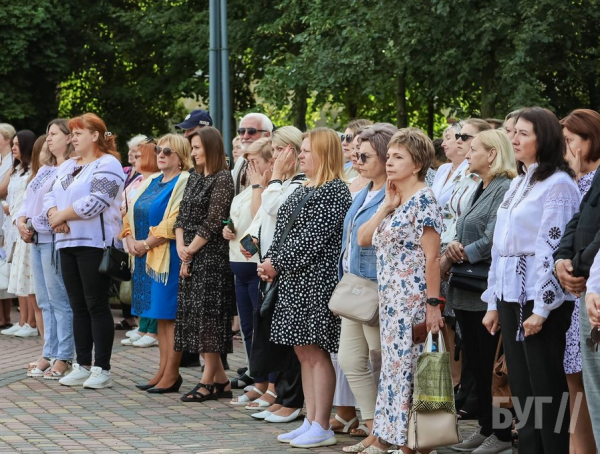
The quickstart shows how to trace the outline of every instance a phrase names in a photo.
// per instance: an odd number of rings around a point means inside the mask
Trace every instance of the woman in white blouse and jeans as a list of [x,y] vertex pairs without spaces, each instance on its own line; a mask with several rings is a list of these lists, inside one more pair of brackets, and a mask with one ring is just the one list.
[[[502,327],[504,349],[506,357],[513,402],[530,409],[519,422],[524,425],[519,430],[519,450],[531,454],[561,454],[569,452],[569,415],[567,403],[561,401],[569,394],[563,364],[566,336],[573,309],[573,296],[565,292],[554,275],[552,254],[558,246],[566,225],[578,208],[580,197],[579,191],[573,179],[573,173],[565,160],[565,146],[560,123],[554,114],[546,109],[535,107],[522,110],[517,117],[513,142],[520,176],[513,181],[498,211],[487,291],[481,296],[489,309],[482,322],[493,336]],[[529,407],[532,398],[539,399]],[[541,410],[538,405],[544,398]]]
[[[53,189],[44,197],[44,207],[47,211],[50,225],[56,234],[56,247],[59,251],[63,278],[73,312],[74,338],[77,358],[71,373],[59,381],[64,385],[97,389],[111,387],[110,364],[114,334],[114,323],[109,304],[110,278],[98,272],[104,246],[103,235],[107,244],[120,244],[117,238],[121,230],[121,218],[120,209],[125,176],[115,150],[115,137],[107,130],[103,121],[94,114],[88,113],[69,121],[75,153],[78,157],[67,161],[59,168]],[[92,353],[95,349],[95,360],[92,364]]]

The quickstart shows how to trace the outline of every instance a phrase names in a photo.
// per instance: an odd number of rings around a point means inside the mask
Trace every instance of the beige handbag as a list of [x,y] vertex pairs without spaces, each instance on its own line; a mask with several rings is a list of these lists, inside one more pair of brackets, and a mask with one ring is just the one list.
[[[415,411],[411,409],[409,417],[407,440],[407,447],[414,450],[423,449],[431,449],[443,446],[453,445],[461,442],[462,438],[459,430],[458,419],[454,411],[450,412],[446,409],[437,409],[430,411]],[[423,353],[432,352],[433,336],[430,330],[428,334]],[[438,340],[437,352],[442,353],[446,352],[443,336],[439,333]],[[417,390],[413,397],[413,406],[418,399]],[[451,406],[454,407],[454,401]]]
[[370,326],[379,326],[379,309],[378,288],[377,283],[365,278],[360,277],[351,273],[345,273],[335,289],[329,303],[329,309],[336,315]]
[[411,411],[409,417],[407,447],[414,450],[421,449],[430,449],[442,446],[454,445],[462,441],[459,429],[457,415],[443,410],[438,410],[430,412],[421,412]]

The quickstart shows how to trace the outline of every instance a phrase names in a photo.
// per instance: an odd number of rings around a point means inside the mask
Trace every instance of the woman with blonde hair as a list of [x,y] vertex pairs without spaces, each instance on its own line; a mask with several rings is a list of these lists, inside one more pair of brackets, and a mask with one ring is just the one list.
[[[160,172],[145,179],[144,183],[139,187],[124,221],[124,227],[120,237],[125,238],[129,251],[135,258],[133,297],[132,306],[133,312],[143,318],[157,321],[157,333],[160,356],[158,373],[146,384],[135,385],[140,389],[159,394],[178,391],[182,382],[181,375],[174,376],[167,371],[176,370],[179,363],[174,350],[174,324],[177,308],[177,295],[180,261],[177,253],[175,237],[173,229],[189,174],[187,170],[191,165],[189,141],[180,135],[168,134],[158,140],[157,145],[151,144],[156,165]],[[144,162],[141,158],[135,162]],[[144,171],[143,165],[139,170]]]
[[[16,133],[16,131],[12,125],[5,123],[0,123],[0,182],[3,182],[6,174],[12,167],[13,162],[11,149],[12,140]],[[4,289],[0,290],[0,321],[0,330],[9,329],[12,327],[10,312],[14,295],[8,293],[6,289],[8,282],[4,281]],[[0,184],[0,198],[6,198],[8,180],[5,185]],[[5,214],[3,210],[0,210],[0,227],[3,223]],[[5,238],[0,228],[0,236],[2,240],[1,246],[5,246],[4,242]]]
[[[468,263],[489,269],[491,261],[491,252],[497,212],[512,179],[516,176],[516,169],[513,148],[505,132],[501,130],[490,130],[481,132],[472,140],[470,148],[466,155],[470,172],[477,174],[482,180],[457,222],[455,238],[449,244],[444,254],[448,267],[441,272],[449,272],[451,265]],[[468,438],[453,447],[456,451],[471,450],[477,454],[480,448],[485,452],[500,452],[505,449],[511,449],[511,435],[510,428],[493,428],[491,385],[493,364],[498,343],[498,333],[490,334],[481,323],[486,313],[487,305],[481,301],[481,292],[454,285],[451,277],[447,298],[447,307],[454,310],[460,328],[466,368],[474,378],[474,382],[479,412],[479,429]]]
[[[301,427],[278,437],[279,441],[303,448],[332,445],[337,442],[333,432],[329,427],[329,421],[335,384],[335,374],[331,361],[330,353],[337,352],[340,332],[340,319],[329,310],[328,303],[337,283],[337,262],[340,252],[344,217],[351,204],[351,197],[344,179],[342,148],[337,133],[327,128],[317,128],[305,133],[299,158],[301,169],[305,172],[308,183],[296,189],[281,207],[278,213],[274,239],[264,261],[257,267],[262,280],[272,281],[277,275],[279,280],[279,294],[274,308],[271,339],[274,343],[293,346],[301,364],[304,394],[306,399],[307,415]],[[285,229],[289,233],[282,238]]]

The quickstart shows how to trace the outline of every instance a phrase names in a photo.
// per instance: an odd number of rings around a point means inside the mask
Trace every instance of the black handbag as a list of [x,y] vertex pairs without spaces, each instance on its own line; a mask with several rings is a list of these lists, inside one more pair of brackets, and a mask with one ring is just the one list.
[[489,269],[490,269],[490,264],[486,262],[481,262],[474,264],[467,262],[454,264],[450,270],[449,286],[452,287],[468,291],[481,294],[487,290]]
[[100,214],[103,244],[104,246],[102,257],[99,267],[98,272],[111,278],[118,281],[130,281],[132,277],[129,265],[129,253],[115,247],[114,242],[114,238],[111,245],[107,247],[105,239],[105,232],[103,214]]
[[[260,313],[262,317],[266,317],[272,314],[278,298],[278,293],[279,281],[277,275],[271,283],[261,281],[259,290],[262,299],[262,303],[260,309]],[[312,196],[314,194],[314,190],[310,189],[308,193],[298,204],[290,217],[286,226],[279,240],[278,245],[280,246],[284,243],[300,212],[306,203]]]

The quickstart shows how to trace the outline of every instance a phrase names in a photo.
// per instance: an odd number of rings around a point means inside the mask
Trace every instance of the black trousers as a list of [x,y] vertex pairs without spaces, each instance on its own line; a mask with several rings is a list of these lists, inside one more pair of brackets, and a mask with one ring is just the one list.
[[[519,426],[519,452],[530,454],[564,454],[569,452],[569,427],[570,419],[568,399],[568,389],[563,362],[566,344],[566,334],[571,322],[571,316],[574,306],[572,302],[565,302],[558,308],[552,311],[543,324],[541,331],[521,342],[516,340],[516,334],[519,323],[519,304],[500,301],[498,305],[499,318],[503,335],[503,344],[507,365],[509,380]],[[532,315],[533,301],[528,301],[523,307],[523,322]],[[517,405],[525,410],[521,421]],[[537,401],[530,402],[532,397],[537,397]],[[531,404],[529,413],[526,407]]]
[[304,404],[304,397],[302,385],[301,366],[294,351],[292,349],[289,353],[290,356],[287,369],[280,372],[275,387],[277,396],[275,403],[280,404],[288,408],[302,408]]
[[[60,259],[63,279],[73,313],[73,327],[75,346],[78,363],[85,366],[94,365],[110,371],[110,362],[114,337],[114,322],[109,303],[109,298],[111,279],[97,271],[104,251],[100,248],[84,247],[72,247],[60,249]],[[92,363],[92,353],[95,349],[95,361]]]
[[511,441],[511,427],[493,429],[493,412],[499,410],[492,406],[492,399],[491,390],[494,359],[499,339],[499,335],[492,336],[481,323],[487,311],[467,311],[455,309],[456,318],[461,329],[462,341],[465,363],[470,375],[474,377],[476,394],[479,412],[479,424],[481,428],[481,434],[487,436],[494,434],[502,441]]

